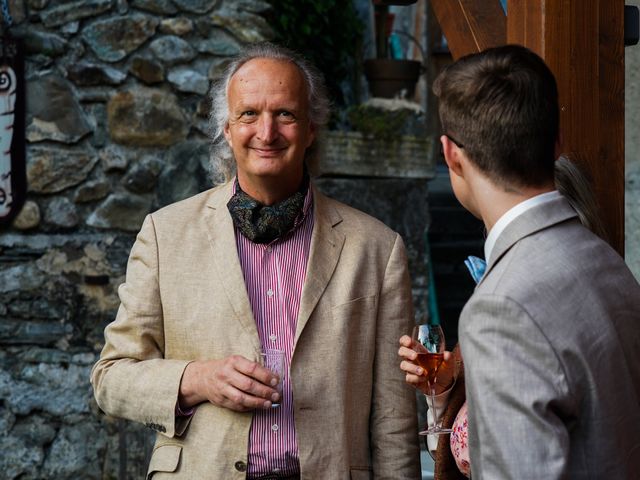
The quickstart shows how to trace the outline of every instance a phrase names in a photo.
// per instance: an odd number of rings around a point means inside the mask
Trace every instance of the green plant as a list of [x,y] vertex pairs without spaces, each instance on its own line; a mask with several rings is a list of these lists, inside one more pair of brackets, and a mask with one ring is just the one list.
[[348,108],[348,118],[353,130],[359,131],[366,135],[377,139],[388,140],[392,140],[397,137],[405,128],[408,120],[414,115],[411,111],[406,109],[386,110],[362,104]]
[[[267,0],[273,9],[265,15],[276,34],[276,41],[302,54],[319,68],[323,72],[333,103],[340,108],[359,101],[359,81],[361,70],[363,24],[356,12],[351,1],[339,0]],[[350,101],[351,94],[356,98]]]

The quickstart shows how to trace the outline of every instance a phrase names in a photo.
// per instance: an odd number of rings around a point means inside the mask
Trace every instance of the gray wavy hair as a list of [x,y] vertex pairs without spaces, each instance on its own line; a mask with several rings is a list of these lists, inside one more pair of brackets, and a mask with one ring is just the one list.
[[300,55],[287,48],[268,42],[248,44],[231,62],[226,68],[222,77],[213,84],[211,91],[211,111],[209,119],[209,127],[212,143],[210,159],[210,164],[213,183],[217,184],[229,181],[236,173],[236,164],[231,150],[224,135],[224,129],[228,122],[229,117],[228,102],[228,89],[231,78],[246,62],[256,58],[264,58],[287,61],[293,63],[301,72],[306,83],[308,92],[309,118],[316,131],[315,140],[305,153],[305,161],[308,168],[312,170],[318,159],[322,144],[322,132],[328,121],[330,113],[330,104],[323,76],[317,68]]

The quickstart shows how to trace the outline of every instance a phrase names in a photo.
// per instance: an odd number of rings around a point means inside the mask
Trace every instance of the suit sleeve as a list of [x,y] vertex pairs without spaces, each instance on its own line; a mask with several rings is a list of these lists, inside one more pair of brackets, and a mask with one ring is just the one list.
[[127,267],[126,281],[118,289],[121,302],[116,318],[105,330],[105,344],[98,361],[92,369],[91,380],[98,405],[107,414],[139,422],[169,437],[182,433],[189,418],[179,418],[176,425],[175,410],[181,378],[188,361],[180,360],[169,360],[164,358],[164,336],[162,306],[159,287],[158,250],[152,216],[147,216],[132,248]]
[[371,421],[371,438],[374,479],[420,479],[420,461],[417,428],[416,397],[413,389],[406,385],[403,374],[399,367],[398,348],[398,340],[400,336],[411,331],[413,324],[413,312],[410,281],[404,244],[399,234],[396,238],[387,264],[378,307],[374,376]]
[[490,295],[475,295],[464,309],[460,323],[460,343],[464,360],[469,422],[469,444],[473,479],[556,479],[565,478],[569,452],[569,435],[564,420],[571,408],[566,380],[560,361],[544,333],[521,306],[506,298]]

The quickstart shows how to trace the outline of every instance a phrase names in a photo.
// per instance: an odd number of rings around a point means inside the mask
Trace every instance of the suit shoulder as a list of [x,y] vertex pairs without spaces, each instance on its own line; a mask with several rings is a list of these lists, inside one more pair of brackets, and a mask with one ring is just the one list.
[[202,211],[212,198],[219,194],[224,185],[220,185],[212,188],[187,198],[168,205],[161,208],[151,214],[154,220],[162,222],[169,221],[174,222]]
[[395,239],[399,234],[378,219],[362,211],[334,199],[324,196],[327,205],[334,208],[343,220],[344,227],[361,234],[367,237],[376,237],[384,239]]

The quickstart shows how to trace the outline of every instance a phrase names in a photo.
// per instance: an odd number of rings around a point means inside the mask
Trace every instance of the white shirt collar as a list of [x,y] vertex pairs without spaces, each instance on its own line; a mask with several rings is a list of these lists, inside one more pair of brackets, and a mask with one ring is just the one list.
[[490,261],[490,256],[497,240],[500,235],[509,224],[525,212],[536,206],[561,197],[561,194],[556,190],[543,193],[530,198],[516,205],[503,214],[494,225],[489,232],[484,245],[485,259],[488,265]]

